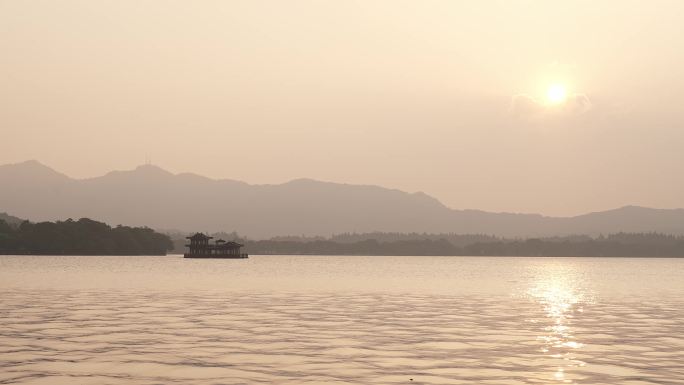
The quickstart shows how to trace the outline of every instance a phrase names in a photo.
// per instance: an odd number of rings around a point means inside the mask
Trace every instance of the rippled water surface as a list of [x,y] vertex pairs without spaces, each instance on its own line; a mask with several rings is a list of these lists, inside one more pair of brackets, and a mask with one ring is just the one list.
[[459,257],[354,257],[254,256],[247,260],[185,260],[179,257],[64,257],[0,256],[0,383],[39,384],[471,384],[684,384],[684,260],[670,259],[481,258]]

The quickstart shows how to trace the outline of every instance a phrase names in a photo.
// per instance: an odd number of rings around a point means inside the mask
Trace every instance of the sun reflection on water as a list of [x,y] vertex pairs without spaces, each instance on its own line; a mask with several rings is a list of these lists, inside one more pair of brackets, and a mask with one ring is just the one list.
[[571,266],[551,264],[543,267],[534,283],[527,293],[529,297],[536,301],[543,307],[545,318],[533,322],[545,325],[542,334],[538,336],[538,340],[542,342],[541,352],[551,359],[555,364],[552,368],[551,379],[563,383],[574,383],[570,372],[572,368],[584,366],[586,364],[576,358],[577,351],[585,345],[573,335],[573,321],[576,316],[582,313],[584,304],[590,302],[590,295],[583,287],[581,279]]

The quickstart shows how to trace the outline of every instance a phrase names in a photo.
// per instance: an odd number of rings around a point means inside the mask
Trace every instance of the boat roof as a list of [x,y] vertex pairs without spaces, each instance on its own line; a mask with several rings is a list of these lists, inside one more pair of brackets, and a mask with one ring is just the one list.
[[185,238],[188,239],[213,239],[213,237],[208,236],[202,233],[200,233],[198,232],[191,236]]

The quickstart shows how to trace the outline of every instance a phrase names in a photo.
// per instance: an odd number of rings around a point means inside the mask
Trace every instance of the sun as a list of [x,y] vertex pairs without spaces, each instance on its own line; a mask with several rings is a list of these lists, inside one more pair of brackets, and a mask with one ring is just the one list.
[[547,101],[551,104],[561,104],[565,102],[567,98],[567,91],[565,86],[561,84],[553,84],[548,87],[546,95]]

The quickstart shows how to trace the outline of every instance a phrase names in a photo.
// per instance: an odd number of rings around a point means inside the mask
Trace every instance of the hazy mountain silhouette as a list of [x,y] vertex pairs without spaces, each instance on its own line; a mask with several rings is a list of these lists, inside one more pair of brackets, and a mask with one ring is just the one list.
[[20,218],[9,215],[10,214],[0,212],[0,220],[4,221],[8,224],[12,226],[19,226],[24,220]]
[[341,184],[301,179],[278,185],[253,185],[233,180],[216,180],[189,173],[174,174],[149,164],[129,171],[114,171],[100,177],[79,180],[71,178],[35,161],[22,163],[0,166],[0,210],[35,221],[87,217],[105,221],[111,224],[145,225],[158,229],[175,229],[189,231],[237,231],[244,235],[257,238],[288,234],[327,235],[334,233],[383,231],[390,232],[426,232],[485,233],[513,237],[655,231],[672,234],[684,234],[684,209],[652,209],[632,206],[567,218],[556,218],[530,214],[493,213],[475,210],[453,210],[424,193],[410,193],[374,186]]

